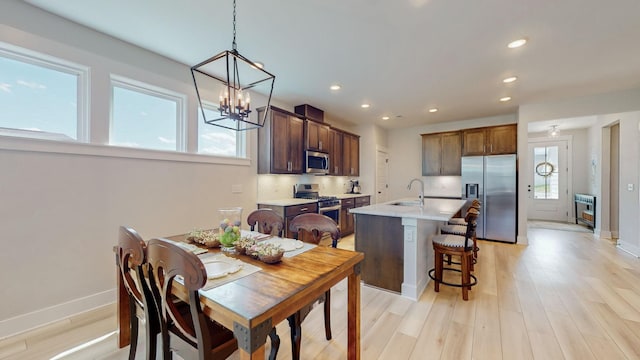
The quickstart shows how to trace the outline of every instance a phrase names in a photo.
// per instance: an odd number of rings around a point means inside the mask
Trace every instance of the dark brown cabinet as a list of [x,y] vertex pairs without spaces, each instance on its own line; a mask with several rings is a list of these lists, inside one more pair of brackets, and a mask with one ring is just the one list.
[[349,209],[370,205],[370,196],[361,196],[359,197],[343,199],[341,201],[340,228],[341,236],[345,236],[353,233],[355,227],[354,214],[349,213]]
[[331,145],[329,139],[330,127],[326,125],[309,120],[305,120],[305,129],[306,149],[311,150],[327,152],[329,151]]
[[343,133],[343,171],[342,175],[347,176],[359,176],[359,136],[347,133]]
[[330,160],[329,158],[330,170],[329,175],[334,175],[338,176],[343,174],[343,133],[335,129],[329,129],[329,139],[330,145],[329,152]]
[[462,136],[460,132],[445,132],[447,133],[425,134],[422,135],[422,176],[428,176],[453,175],[461,175]]
[[[304,152],[304,121],[296,115],[281,109],[275,107],[271,107],[266,121],[263,127],[258,130],[258,173],[261,174],[271,173],[276,174],[303,174],[304,164],[303,156]],[[263,116],[262,114],[267,108],[258,108],[258,116]]]
[[462,156],[487,155],[512,154],[517,152],[517,124],[490,127],[470,129],[463,130],[463,147]]
[[288,238],[293,238],[293,234],[289,230],[289,224],[292,219],[301,214],[308,213],[317,213],[318,209],[317,203],[311,203],[298,205],[284,206],[280,206],[269,204],[262,204],[258,203],[258,208],[267,208],[271,209],[277,213],[284,218],[285,222],[284,226],[285,226],[284,236]]

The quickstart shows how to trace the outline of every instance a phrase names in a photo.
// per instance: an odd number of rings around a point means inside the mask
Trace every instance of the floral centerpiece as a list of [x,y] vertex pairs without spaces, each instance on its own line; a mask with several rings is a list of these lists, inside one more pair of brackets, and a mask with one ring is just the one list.
[[193,242],[204,245],[211,248],[215,247],[219,247],[221,243],[220,244],[219,233],[215,230],[211,230],[193,229],[187,236],[187,241]]
[[246,254],[248,249],[249,249],[254,245],[256,244],[256,240],[250,237],[241,237],[240,239],[235,242],[235,247],[236,253],[241,254]]
[[284,250],[278,245],[273,244],[269,243],[259,243],[253,250],[257,255],[260,260],[266,263],[275,263],[279,262],[283,258]]

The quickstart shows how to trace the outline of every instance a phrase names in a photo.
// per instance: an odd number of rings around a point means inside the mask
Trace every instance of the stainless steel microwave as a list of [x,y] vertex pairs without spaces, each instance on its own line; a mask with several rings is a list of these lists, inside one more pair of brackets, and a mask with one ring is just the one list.
[[329,154],[327,153],[312,151],[305,151],[306,165],[306,173],[319,174],[329,174]]

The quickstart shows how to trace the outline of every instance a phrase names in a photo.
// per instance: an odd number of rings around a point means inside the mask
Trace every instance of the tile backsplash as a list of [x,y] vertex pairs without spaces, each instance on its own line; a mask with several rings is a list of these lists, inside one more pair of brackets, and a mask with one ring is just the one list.
[[271,175],[264,174],[257,177],[257,195],[258,201],[293,198],[293,188],[295,184],[309,184],[316,183],[320,185],[320,189],[319,194],[325,196],[345,193],[349,180],[354,178],[347,177],[333,176],[297,175]]

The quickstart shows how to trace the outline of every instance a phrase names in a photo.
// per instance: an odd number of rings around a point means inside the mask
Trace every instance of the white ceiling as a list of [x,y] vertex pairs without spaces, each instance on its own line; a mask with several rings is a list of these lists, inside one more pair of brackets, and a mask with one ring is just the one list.
[[[518,105],[640,87],[640,1],[636,0],[372,0],[237,0],[237,43],[239,52],[251,60],[263,62],[267,70],[276,75],[274,98],[293,105],[307,103],[324,110],[330,118],[356,123],[374,123],[390,128],[468,119],[516,112]],[[191,66],[232,46],[232,0],[23,0],[43,9]],[[530,40],[527,46],[517,49],[507,49],[507,42],[524,36]],[[502,84],[502,79],[513,74],[520,79],[511,85]],[[328,87],[333,83],[342,84],[342,90],[332,93]],[[514,99],[504,104],[497,100],[509,95]],[[368,110],[359,107],[364,101],[372,104]],[[438,113],[428,113],[430,107],[438,107]],[[383,115],[392,116],[388,121],[380,120]]]

